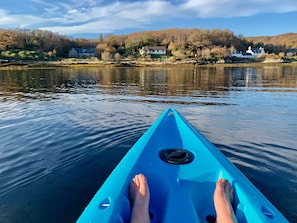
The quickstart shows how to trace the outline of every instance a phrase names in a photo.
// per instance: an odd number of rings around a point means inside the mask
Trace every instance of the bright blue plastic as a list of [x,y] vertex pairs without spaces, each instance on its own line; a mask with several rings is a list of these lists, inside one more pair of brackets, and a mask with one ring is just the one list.
[[[79,223],[108,223],[130,222],[131,207],[129,200],[129,185],[133,177],[139,173],[143,173],[147,178],[151,194],[150,209],[152,216],[151,222],[178,223],[184,222],[187,223],[206,223],[206,216],[215,216],[215,211],[213,201],[213,195],[216,181],[220,178],[225,178],[229,180],[235,192],[234,208],[239,223],[259,223],[263,222],[276,223],[288,222],[282,215],[252,184],[224,155],[197,130],[188,122],[174,109],[167,109],[136,143],[125,156],[113,171],[91,201],[77,221]],[[192,163],[180,165],[170,164],[163,161],[159,158],[159,152],[164,149],[177,148],[189,150],[196,156]]]

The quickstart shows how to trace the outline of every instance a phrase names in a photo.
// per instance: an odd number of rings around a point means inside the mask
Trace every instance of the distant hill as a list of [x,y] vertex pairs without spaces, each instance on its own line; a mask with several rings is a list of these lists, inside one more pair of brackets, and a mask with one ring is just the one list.
[[274,36],[261,36],[251,37],[247,37],[245,38],[249,41],[251,41],[255,44],[262,43],[266,45],[283,46],[281,47],[290,48],[297,48],[297,33],[285,33],[287,34],[282,34]]

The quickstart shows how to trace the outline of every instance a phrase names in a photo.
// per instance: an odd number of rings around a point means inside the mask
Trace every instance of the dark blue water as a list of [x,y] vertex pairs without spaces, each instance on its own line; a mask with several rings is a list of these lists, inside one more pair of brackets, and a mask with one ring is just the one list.
[[206,68],[184,67],[162,68],[94,68],[22,70],[0,70],[0,223],[37,222],[74,222],[108,175],[122,157],[159,115],[168,107],[174,107],[205,135],[211,141],[236,165],[291,222],[297,222],[297,130],[297,66],[262,66],[260,67],[214,67]]

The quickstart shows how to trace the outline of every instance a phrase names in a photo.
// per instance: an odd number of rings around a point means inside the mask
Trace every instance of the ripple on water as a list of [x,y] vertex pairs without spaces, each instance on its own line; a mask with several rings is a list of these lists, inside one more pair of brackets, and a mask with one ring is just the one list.
[[[48,107],[41,103],[38,108],[20,109],[17,116],[7,116],[2,123],[2,130],[4,129],[1,140],[3,143],[0,152],[0,178],[1,182],[0,189],[0,196],[17,187],[23,186],[32,182],[55,171],[63,171],[75,165],[75,163],[84,160],[90,159],[107,150],[117,149],[119,153],[124,154],[129,149],[128,145],[124,148],[118,145],[124,145],[131,141],[135,141],[144,131],[148,127],[141,117],[136,115],[127,122],[127,112],[110,113],[104,110],[98,115],[93,106],[82,108],[78,105],[69,109],[67,106],[55,105]],[[35,116],[30,115],[33,109]]]

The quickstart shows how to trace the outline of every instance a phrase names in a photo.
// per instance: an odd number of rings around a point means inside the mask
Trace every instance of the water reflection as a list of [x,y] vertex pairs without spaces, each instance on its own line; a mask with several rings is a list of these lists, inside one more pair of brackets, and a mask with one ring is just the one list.
[[296,89],[297,85],[297,75],[296,66],[270,66],[248,67],[184,67],[150,68],[79,68],[32,70],[4,70],[0,71],[0,94],[3,96],[28,97],[27,93],[40,93],[32,97],[37,99],[46,98],[46,93],[93,93],[98,93],[98,91],[105,94],[120,95],[129,94],[142,96],[153,95],[176,96],[187,96],[200,97],[204,95],[213,96],[223,95],[232,88],[248,87],[273,88],[277,87],[286,91],[290,88]]
[[281,88],[297,88],[297,71],[296,66],[262,66],[260,67],[240,67],[228,68],[230,77],[232,80],[232,87],[255,87],[276,88],[274,87]]
[[75,68],[28,70],[0,70],[0,201],[0,222],[74,222],[99,187],[121,158],[159,115],[163,111],[169,107],[174,107],[179,111],[228,157],[277,207],[292,222],[296,219],[297,183],[296,129],[297,122],[296,109],[297,75],[295,66],[223,67],[190,67],[142,68]]

